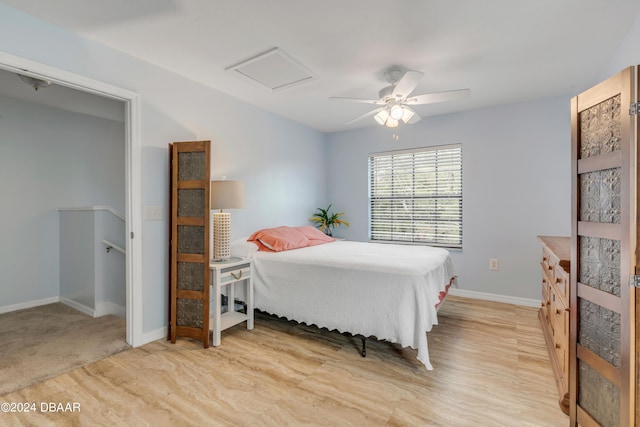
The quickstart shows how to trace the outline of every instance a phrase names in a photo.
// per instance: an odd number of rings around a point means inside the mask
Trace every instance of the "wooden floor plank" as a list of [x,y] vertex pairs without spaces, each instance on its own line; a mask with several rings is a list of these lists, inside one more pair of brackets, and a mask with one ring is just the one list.
[[80,403],[80,411],[73,413],[0,413],[0,425],[248,425],[256,426],[311,425],[426,426],[566,426],[569,418],[558,409],[556,389],[536,309],[450,296],[440,310],[439,323],[428,335],[430,357],[435,370],[427,371],[415,357],[418,351],[368,339],[366,359],[359,356],[359,338],[258,314],[253,332],[240,325],[223,332],[221,347],[204,349],[200,342],[181,338],[175,345],[163,340],[127,351],[2,397],[1,402],[29,402]]

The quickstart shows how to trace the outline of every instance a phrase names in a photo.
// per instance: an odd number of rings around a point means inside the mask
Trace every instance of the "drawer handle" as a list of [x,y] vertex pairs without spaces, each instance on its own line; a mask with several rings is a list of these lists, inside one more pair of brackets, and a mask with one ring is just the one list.
[[560,349],[561,347],[562,346],[558,343],[556,343],[555,346],[556,349]]
[[240,280],[242,277],[242,275],[243,271],[241,270],[237,276],[232,272],[230,273],[232,277],[236,280]]

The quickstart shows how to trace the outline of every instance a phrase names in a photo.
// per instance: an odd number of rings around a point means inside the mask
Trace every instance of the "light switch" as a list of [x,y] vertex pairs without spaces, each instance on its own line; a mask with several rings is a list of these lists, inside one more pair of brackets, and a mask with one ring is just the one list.
[[163,210],[162,206],[145,206],[144,213],[144,220],[149,220],[153,221],[162,220],[163,218]]

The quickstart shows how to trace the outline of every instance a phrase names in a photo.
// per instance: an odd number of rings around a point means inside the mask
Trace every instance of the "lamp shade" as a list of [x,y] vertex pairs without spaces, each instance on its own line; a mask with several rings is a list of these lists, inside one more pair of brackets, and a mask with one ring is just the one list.
[[390,128],[394,128],[398,126],[398,120],[394,119],[391,116],[386,122],[386,126]]
[[210,194],[210,209],[241,209],[245,207],[245,199],[243,182],[235,180],[217,180],[211,181]]
[[415,114],[412,110],[408,108],[404,108],[403,110],[403,114],[402,118],[401,118],[404,123],[408,123],[414,115]]
[[384,125],[389,116],[389,113],[387,109],[382,109],[384,110],[380,110],[374,117],[377,122],[381,125]]

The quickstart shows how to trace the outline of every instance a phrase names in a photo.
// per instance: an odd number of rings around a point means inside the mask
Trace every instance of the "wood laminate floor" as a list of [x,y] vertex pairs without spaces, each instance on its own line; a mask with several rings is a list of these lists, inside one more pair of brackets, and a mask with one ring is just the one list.
[[[415,357],[417,352],[384,342],[367,340],[367,358],[360,357],[358,338],[258,314],[254,331],[248,331],[240,325],[223,332],[221,347],[204,349],[199,342],[181,339],[174,345],[162,340],[118,354],[2,397],[2,403],[36,403],[36,413],[0,413],[0,425],[144,425],[163,426],[195,425],[284,426],[316,425],[345,426],[565,426],[570,422],[558,407],[556,389],[536,309],[449,296],[439,312],[440,323],[428,335],[430,357],[435,370],[427,371]],[[49,402],[62,409],[80,408],[75,412],[51,412]]]

